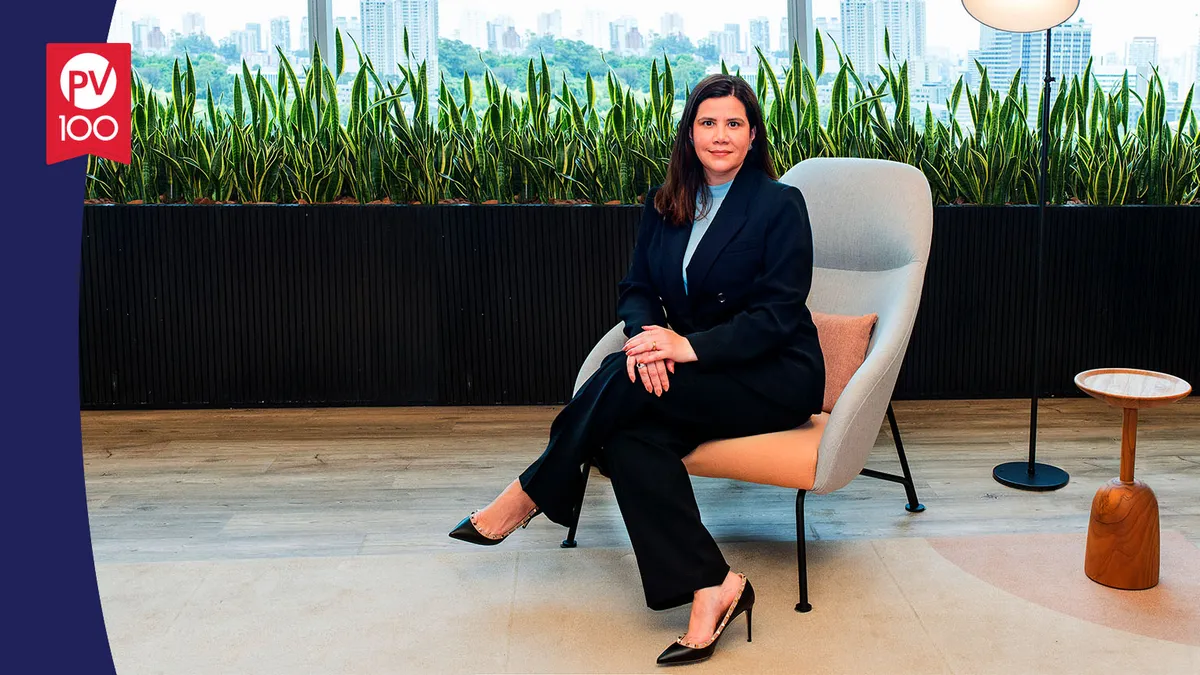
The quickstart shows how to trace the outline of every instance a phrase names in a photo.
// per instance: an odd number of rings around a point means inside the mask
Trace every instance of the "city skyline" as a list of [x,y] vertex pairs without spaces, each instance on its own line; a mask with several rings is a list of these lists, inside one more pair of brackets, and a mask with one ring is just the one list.
[[[1127,5],[1116,0],[1083,0],[1072,21],[1082,18],[1093,26],[1092,45],[1096,57],[1115,52],[1121,58],[1136,37],[1156,37],[1160,60],[1188,56],[1200,40],[1200,14],[1180,12],[1180,0],[1143,0],[1139,5],[1146,11],[1130,14]],[[539,14],[561,9],[564,37],[573,39],[585,11],[601,11],[609,22],[632,15],[644,37],[659,30],[662,15],[673,12],[683,16],[684,33],[694,42],[732,22],[713,3],[702,5],[675,0],[653,3],[653,8],[634,0],[616,0],[564,9],[551,0],[525,0],[520,3],[493,4],[483,15],[485,21],[501,15],[509,15],[520,33],[537,30]],[[205,32],[217,42],[250,22],[268,26],[272,17],[289,17],[293,43],[298,44],[302,35],[301,18],[308,13],[306,0],[259,0],[250,11],[244,2],[221,0],[175,3],[168,8],[154,0],[117,0],[113,22],[123,17],[129,24],[146,16],[157,17],[163,33],[182,29],[184,14],[197,13],[204,15]],[[967,51],[979,48],[980,25],[966,13],[959,0],[926,0],[928,46],[931,54],[965,58]],[[751,20],[762,16],[770,19],[772,45],[779,39],[777,21],[787,13],[785,0],[744,0],[738,4],[743,15],[736,20],[746,38]],[[451,39],[462,24],[466,9],[480,10],[469,0],[439,0],[439,37]],[[814,19],[840,17],[840,0],[813,0]],[[358,16],[359,0],[333,0],[334,16]],[[110,35],[120,35],[123,27],[113,26]]]
[[[533,27],[511,14],[470,11],[452,28],[441,12],[455,0],[349,0],[359,11],[331,14],[334,25],[353,30],[358,44],[383,76],[397,76],[396,61],[402,61],[401,34],[407,29],[414,61],[430,65],[430,97],[436,97],[439,63],[451,63],[451,70],[471,69],[461,60],[472,52],[445,46],[440,49],[430,36],[455,37],[472,46],[490,52],[489,63],[524,58],[536,28],[555,31],[559,37],[580,40],[606,52],[636,57],[642,63],[655,54],[650,43],[656,34],[680,30],[694,39],[697,29],[682,12],[663,12],[655,25],[625,14],[588,10],[576,30],[571,30],[571,14],[558,10],[533,14]],[[814,25],[833,36],[859,72],[875,73],[875,65],[891,58],[908,62],[913,103],[936,106],[935,116],[945,121],[952,84],[965,76],[968,86],[978,86],[980,77],[973,63],[985,66],[993,82],[1007,82],[1019,71],[1029,83],[1042,79],[1045,31],[1022,34],[998,32],[973,21],[980,46],[956,55],[938,49],[928,6],[945,0],[845,0],[836,17],[814,16]],[[1134,35],[1115,49],[1104,50],[1095,38],[1096,25],[1080,13],[1055,30],[1054,72],[1060,81],[1082,74],[1090,61],[1097,85],[1110,92],[1127,73],[1138,94],[1143,94],[1157,67],[1168,102],[1179,103],[1200,77],[1200,27],[1193,34],[1197,43],[1177,57],[1160,35]],[[787,31],[787,18],[753,14],[745,23],[726,20],[701,39],[694,61],[681,57],[679,63],[692,79],[716,70],[718,59],[732,68],[751,69],[747,77],[753,80],[757,60],[753,45],[766,46],[770,66],[787,68],[787,58],[778,53],[780,36]],[[205,31],[222,46],[216,49],[189,45],[189,51],[219,51],[228,75],[240,72],[236,61],[272,72],[281,63],[269,44],[271,35],[280,36],[292,22],[281,18],[269,20],[269,35],[260,19],[237,25],[226,39],[206,13],[181,13],[180,20]],[[161,19],[143,20],[132,23],[134,51],[148,56],[159,85],[173,53],[180,53],[175,29]],[[561,55],[567,71],[579,76],[580,66],[592,70],[600,65],[579,63],[572,49]],[[521,88],[520,76],[507,67],[504,85]],[[826,49],[826,70],[837,70],[835,50]],[[890,29],[890,52],[883,51],[885,25]],[[306,66],[308,54],[286,53]],[[668,47],[673,56],[692,50]],[[308,21],[297,19],[303,37]],[[817,83],[828,97],[828,83]],[[257,9],[279,12],[278,5]],[[356,63],[352,50],[347,59]]]

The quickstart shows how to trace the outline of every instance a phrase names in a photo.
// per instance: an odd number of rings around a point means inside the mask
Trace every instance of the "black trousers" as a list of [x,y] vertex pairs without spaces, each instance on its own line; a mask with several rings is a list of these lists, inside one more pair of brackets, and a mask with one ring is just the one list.
[[553,421],[546,450],[519,477],[521,486],[550,521],[569,527],[573,510],[580,498],[582,463],[590,459],[609,477],[637,559],[647,606],[657,611],[692,602],[694,590],[721,584],[730,568],[701,519],[683,457],[707,440],[753,435],[794,428],[809,419],[812,410],[793,408],[768,399],[723,372],[703,369],[693,363],[676,364],[676,373],[669,375],[670,387],[660,398],[647,391],[640,380],[629,382],[624,352],[613,352]]

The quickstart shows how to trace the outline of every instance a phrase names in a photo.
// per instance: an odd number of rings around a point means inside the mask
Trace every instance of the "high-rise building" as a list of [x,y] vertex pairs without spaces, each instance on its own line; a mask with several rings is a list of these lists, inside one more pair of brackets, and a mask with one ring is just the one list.
[[882,17],[878,9],[878,0],[842,0],[840,4],[840,15],[842,22],[840,42],[843,53],[852,61],[859,72],[875,72],[874,65],[885,59],[882,53]]
[[[1013,44],[1019,40],[1019,34],[999,31],[984,25],[980,25],[980,50],[968,50],[966,80],[969,85],[975,86],[979,84],[981,77],[975,64],[976,61],[985,68],[991,83],[1010,81],[1017,69],[1013,56],[1014,51],[1019,52],[1020,46]],[[1030,82],[1027,72],[1024,76],[1026,83]],[[1032,83],[1030,89],[1037,89]]]
[[740,29],[737,24],[727,24],[724,30],[710,32],[708,38],[711,43],[716,47],[719,57],[727,61],[731,60],[738,53],[738,36]]
[[[1052,84],[1052,90],[1056,91],[1060,82],[1070,82],[1071,77],[1077,75],[1082,76],[1092,55],[1091,49],[1092,25],[1081,19],[1053,28],[1051,40],[1051,60],[1052,76],[1056,79]],[[1022,63],[1023,73],[1031,73],[1039,83],[1043,80],[1045,71],[1045,32],[1034,34],[1022,34],[1036,49],[1037,56]],[[1032,39],[1032,35],[1037,35],[1037,40]]]
[[205,19],[202,14],[193,12],[183,13],[182,19],[183,27],[182,34],[185,36],[205,34]]
[[521,37],[516,31],[514,26],[508,25],[500,38],[500,52],[505,53],[514,54],[520,52],[522,48],[522,42]]
[[262,26],[258,23],[247,23],[243,32],[245,33],[245,48],[241,49],[243,54],[252,53],[256,53],[262,50]]
[[[841,22],[841,48],[859,71],[872,72],[877,64],[887,62],[890,56],[900,62],[925,57],[927,40],[925,0],[842,0],[840,16]],[[891,54],[884,53],[884,41],[885,29],[889,38]]]
[[1154,73],[1154,66],[1159,65],[1159,49],[1156,37],[1135,37],[1127,46],[1126,66],[1136,75],[1136,91],[1144,97],[1149,87],[1149,82]]
[[[1067,23],[1053,29],[1051,40],[1051,60],[1052,76],[1056,79],[1051,88],[1057,89],[1059,82],[1069,82],[1072,76],[1083,74],[1091,57],[1091,47],[1092,25],[1081,19],[1074,22]],[[1026,53],[1032,58],[1023,58],[1021,64],[1023,73],[1027,73],[1039,83],[1043,80],[1045,72],[1045,58],[1046,44],[1044,31],[1033,34],[1021,34],[1027,44]]]
[[645,51],[646,46],[644,37],[641,34],[636,25],[633,25],[626,35],[626,49],[631,52],[640,54]]
[[278,16],[270,20],[270,33],[271,43],[269,52],[274,53],[274,48],[278,47],[286,53],[291,53],[292,49],[290,26],[290,21],[288,17],[284,16]]
[[510,16],[505,15],[493,18],[495,19],[486,23],[487,45],[487,51],[498,51],[501,49],[504,36],[511,27],[515,31],[515,24],[513,20]]
[[133,51],[144,52],[148,51],[148,36],[152,29],[160,27],[157,17],[147,16],[139,20],[132,23],[131,30],[131,43]]
[[239,54],[244,57],[254,54],[260,51],[258,40],[258,34],[248,30],[236,30],[231,32],[230,37],[237,46]]
[[762,50],[764,54],[770,51],[769,20],[765,17],[760,17],[749,20],[749,40],[751,49],[758,48]]
[[360,18],[362,29],[362,40],[360,44],[364,57],[369,58],[376,72],[380,74],[393,75],[397,74],[396,65],[403,47],[397,43],[397,34],[396,17],[393,4],[395,0],[360,0]]
[[438,0],[396,0],[394,5],[396,13],[396,42],[398,59],[404,59],[403,48],[403,31],[407,29],[412,60],[410,67],[415,71],[423,61],[427,69],[427,82],[431,97],[436,98],[440,72],[438,62]]
[[926,5],[925,0],[880,0],[879,4],[883,18],[882,24],[888,31],[891,51],[897,61],[926,58],[927,34]]
[[[427,82],[431,98],[436,97],[436,87],[439,77],[437,44],[438,26],[437,0],[360,0],[360,20],[361,44],[364,54],[369,57],[377,72],[388,75],[398,75],[397,64],[402,63],[416,71],[424,61],[427,71]],[[406,29],[411,62],[404,50],[404,37]]]
[[240,30],[232,30],[228,35],[227,39],[235,45],[237,46],[239,55],[244,53],[242,49],[244,42],[244,31]]
[[1134,37],[1127,47],[1126,65],[1132,68],[1140,68],[1147,64],[1159,65],[1159,49],[1156,37]]
[[731,44],[732,48],[731,53],[740,53],[743,51],[741,37],[741,24],[725,23],[723,32],[727,35],[726,40]]
[[161,54],[167,52],[167,44],[166,37],[159,26],[155,25],[145,34],[145,52],[149,54]]
[[672,35],[684,35],[683,18],[679,13],[672,12],[663,14],[661,20],[661,33],[664,37]]
[[[1036,96],[1040,95],[1044,77],[1046,44],[1044,32],[1024,33],[1010,33],[980,26],[980,50],[968,52],[969,59],[976,59],[987,68],[989,81],[993,87],[1006,89],[1019,68],[1023,82],[1028,85],[1031,95],[1030,115],[1036,118]],[[1082,75],[1091,56],[1091,39],[1092,25],[1081,20],[1060,25],[1052,30],[1051,42],[1052,96],[1061,82],[1070,82],[1073,75]],[[978,70],[973,67],[966,72],[968,84],[976,87],[981,79]]]
[[609,48],[615,52],[624,52],[629,50],[627,37],[630,30],[636,27],[637,23],[635,18],[628,16],[623,16],[609,24]]
[[780,22],[780,31],[779,52],[790,54],[792,48],[788,18],[785,15]]
[[[300,50],[307,52],[311,52],[313,45],[310,41],[309,24],[308,18],[305,14],[301,19],[299,26],[299,42]],[[360,39],[360,49],[362,44]]]
[[561,38],[563,34],[562,27],[562,15],[561,10],[557,10],[547,13],[540,13],[537,18],[538,26],[538,35],[550,35],[556,38]]
[[140,21],[134,21],[131,25],[131,47],[134,52],[144,52],[145,48],[145,35],[149,30],[149,26]]

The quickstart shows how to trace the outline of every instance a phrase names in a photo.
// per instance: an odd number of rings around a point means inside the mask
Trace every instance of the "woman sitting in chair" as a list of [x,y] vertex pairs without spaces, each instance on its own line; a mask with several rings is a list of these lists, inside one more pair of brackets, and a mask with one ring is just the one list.
[[733,573],[701,519],[683,457],[705,441],[794,429],[821,411],[825,374],[816,330],[806,303],[812,279],[812,235],[801,191],[777,182],[760,106],[751,88],[739,77],[713,74],[700,82],[687,98],[664,184],[648,192],[629,272],[619,285],[618,315],[628,338],[622,350],[609,355],[552,422],[547,449],[488,506],[465,517],[449,536],[476,544],[495,545],[539,513],[568,528],[581,497],[581,465],[590,459],[610,478],[637,559],[647,605],[657,611],[692,603],[688,631],[659,656],[658,664],[688,663],[708,658],[729,621],[746,612],[749,641],[754,591],[745,575]]

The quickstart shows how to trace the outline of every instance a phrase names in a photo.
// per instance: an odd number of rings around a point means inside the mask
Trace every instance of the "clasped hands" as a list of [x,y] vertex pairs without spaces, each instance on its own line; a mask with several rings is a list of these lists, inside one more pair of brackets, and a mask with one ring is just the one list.
[[684,363],[696,361],[697,357],[687,338],[667,328],[655,325],[642,326],[643,332],[627,340],[623,347],[627,360],[626,367],[631,382],[635,382],[639,376],[647,391],[658,396],[669,389],[668,372],[674,375],[676,363]]

